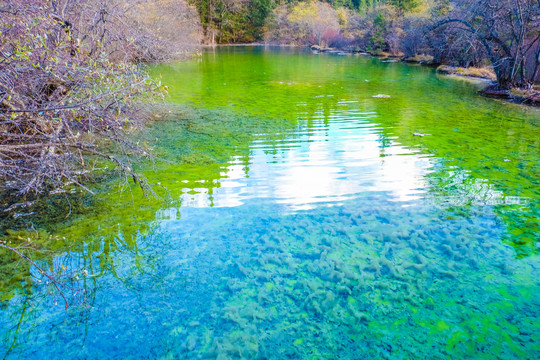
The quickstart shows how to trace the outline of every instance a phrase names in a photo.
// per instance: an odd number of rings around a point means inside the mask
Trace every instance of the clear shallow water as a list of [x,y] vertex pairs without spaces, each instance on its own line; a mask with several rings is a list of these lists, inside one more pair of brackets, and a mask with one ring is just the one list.
[[[0,355],[10,358],[265,358],[354,359],[475,358],[532,359],[540,357],[539,209],[540,201],[540,111],[478,97],[474,83],[438,77],[429,69],[359,57],[315,56],[296,51],[272,51],[259,48],[222,48],[193,62],[163,65],[150,70],[170,88],[171,102],[179,104],[169,119],[154,123],[148,137],[158,139],[154,152],[173,163],[161,162],[143,170],[165,200],[143,199],[136,190],[100,194],[98,204],[87,214],[58,225],[58,249],[66,249],[61,255],[42,259],[49,269],[72,274],[64,289],[72,306],[64,312],[61,297],[36,274],[5,281],[14,271],[2,266],[2,308],[0,312]],[[382,93],[391,98],[373,98]]]

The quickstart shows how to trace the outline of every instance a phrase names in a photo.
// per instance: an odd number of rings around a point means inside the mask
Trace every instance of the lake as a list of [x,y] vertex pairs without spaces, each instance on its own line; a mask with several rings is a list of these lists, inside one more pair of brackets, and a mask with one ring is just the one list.
[[62,288],[70,307],[65,311],[62,296],[39,272],[21,263],[0,265],[0,357],[52,359],[121,358],[200,359],[540,359],[540,110],[478,96],[481,83],[436,75],[434,69],[362,56],[328,54],[314,55],[304,50],[257,47],[223,47],[207,51],[192,61],[150,66],[151,75],[169,88],[169,113],[154,121],[145,135],[156,156],[155,162],[138,165],[159,197],[144,198],[136,185],[103,184],[87,210],[58,224],[48,240],[57,253],[37,259],[40,265],[62,278]]

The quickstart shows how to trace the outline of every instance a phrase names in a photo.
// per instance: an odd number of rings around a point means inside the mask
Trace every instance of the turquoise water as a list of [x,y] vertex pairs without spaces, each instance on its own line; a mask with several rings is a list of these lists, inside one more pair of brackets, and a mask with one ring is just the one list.
[[332,359],[535,359],[540,357],[540,111],[477,96],[479,84],[437,76],[432,69],[355,56],[313,55],[302,51],[255,48],[220,48],[190,62],[154,66],[149,71],[169,87],[171,114],[154,123],[146,136],[161,161],[139,166],[162,198],[143,198],[135,186],[101,190],[91,210],[56,226],[48,245],[57,252],[38,258],[41,265],[60,276],[70,306],[66,312],[60,294],[34,269],[1,267],[0,355],[9,358]]

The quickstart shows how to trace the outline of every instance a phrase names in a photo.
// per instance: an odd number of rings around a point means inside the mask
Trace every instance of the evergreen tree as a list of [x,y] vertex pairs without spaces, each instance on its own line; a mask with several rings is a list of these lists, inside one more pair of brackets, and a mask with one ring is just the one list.
[[415,9],[420,5],[420,1],[418,0],[387,0],[387,3],[394,6],[395,7],[399,10],[404,12],[411,11]]

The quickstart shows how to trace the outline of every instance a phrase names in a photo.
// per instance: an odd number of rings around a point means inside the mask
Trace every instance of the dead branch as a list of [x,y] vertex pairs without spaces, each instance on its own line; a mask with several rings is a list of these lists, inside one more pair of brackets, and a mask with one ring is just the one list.
[[65,303],[65,309],[67,310],[69,306],[68,302],[59,286],[58,287],[58,282],[56,280],[53,276],[46,273],[43,269],[27,256],[21,252],[17,250],[17,249],[7,245],[0,242],[0,247],[4,248],[15,253],[16,254],[21,258],[28,262],[32,265],[37,268],[40,273],[44,276],[48,278],[58,291],[62,297]]

